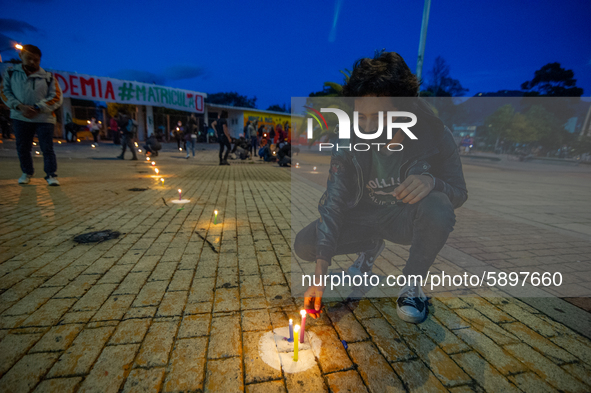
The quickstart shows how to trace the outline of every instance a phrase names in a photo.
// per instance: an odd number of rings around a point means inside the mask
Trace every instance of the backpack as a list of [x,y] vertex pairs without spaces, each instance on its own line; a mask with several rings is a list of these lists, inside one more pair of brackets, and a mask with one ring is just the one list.
[[137,130],[137,122],[134,120],[130,118],[128,121],[126,128],[126,132],[132,134],[134,134]]

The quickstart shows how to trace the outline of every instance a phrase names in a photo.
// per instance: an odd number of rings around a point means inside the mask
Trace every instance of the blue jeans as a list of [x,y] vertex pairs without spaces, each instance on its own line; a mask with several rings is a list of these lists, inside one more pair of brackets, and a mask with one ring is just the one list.
[[[425,276],[438,254],[445,244],[455,224],[455,215],[452,204],[446,194],[438,191],[432,191],[427,196],[417,203],[412,205],[406,204],[399,204],[386,207],[366,207],[358,206],[345,212],[345,216],[341,228],[335,255],[352,254],[372,249],[375,245],[375,241],[381,239],[387,240],[397,244],[411,245],[408,259],[402,273],[408,275],[420,275]],[[294,245],[294,250],[297,256],[306,261],[316,261],[316,230],[317,220],[308,225],[297,234]]]
[[37,134],[40,147],[43,154],[44,162],[44,170],[47,176],[44,178],[52,177],[56,177],[57,163],[56,156],[53,149],[53,142],[54,124],[48,123],[35,123],[22,121],[13,119],[12,122],[16,140],[16,145],[22,172],[32,176],[34,172],[33,162],[31,154],[32,146],[35,133]]
[[186,140],[186,150],[188,155],[189,153],[189,147],[192,151],[192,155],[193,157],[195,156],[195,152],[196,138],[190,138]]

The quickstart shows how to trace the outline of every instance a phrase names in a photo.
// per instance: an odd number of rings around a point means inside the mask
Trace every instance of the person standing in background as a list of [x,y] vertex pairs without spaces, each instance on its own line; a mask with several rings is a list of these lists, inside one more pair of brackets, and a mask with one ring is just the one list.
[[249,125],[248,133],[249,137],[245,136],[246,140],[248,141],[250,137],[250,144],[251,158],[252,160],[252,155],[256,156],[258,142],[257,144],[257,128],[258,121],[253,122],[255,123]]
[[98,141],[99,137],[100,127],[95,117],[92,117],[89,125],[89,129],[91,133],[93,136],[94,141],[98,146]]
[[111,118],[109,124],[109,128],[113,142],[113,144],[118,145],[120,144],[120,138],[119,129],[116,118]]
[[137,160],[137,156],[134,144],[133,143],[133,139],[135,131],[135,122],[129,117],[125,111],[119,113],[119,119],[118,123],[119,127],[122,131],[123,136],[122,139],[122,150],[121,155],[116,158],[124,160],[125,151],[128,146],[133,156],[131,160]]
[[59,186],[60,184],[57,178],[57,161],[53,146],[53,136],[56,120],[54,111],[62,105],[63,97],[59,84],[53,74],[40,67],[40,63],[42,54],[39,48],[33,45],[24,45],[19,55],[23,63],[6,70],[3,77],[3,84],[0,90],[2,100],[11,109],[10,114],[16,139],[16,145],[21,168],[23,173],[18,180],[18,184],[28,184],[34,173],[33,161],[31,156],[31,152],[34,136],[37,135],[44,160],[45,179],[50,186]]
[[[230,145],[231,137],[227,125],[227,112],[223,112],[222,114],[218,114],[218,118],[211,124],[212,128],[217,131],[217,137],[220,145],[219,158],[220,162],[219,165],[230,165],[227,161],[228,156],[231,150],[231,143]],[[224,149],[226,150],[224,155]]]

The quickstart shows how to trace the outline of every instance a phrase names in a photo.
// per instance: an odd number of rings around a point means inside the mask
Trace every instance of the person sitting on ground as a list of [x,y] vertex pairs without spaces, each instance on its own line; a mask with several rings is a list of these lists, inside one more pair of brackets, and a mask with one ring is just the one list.
[[290,167],[291,165],[291,144],[289,143],[284,143],[282,147],[279,150],[277,154],[278,158],[278,162],[279,166],[284,167]]
[[146,155],[150,154],[150,155],[155,157],[158,156],[158,152],[162,147],[156,136],[153,134],[147,138],[146,143],[143,147],[146,153]]
[[[427,319],[428,301],[421,286],[437,256],[445,244],[456,222],[454,211],[467,200],[467,191],[460,159],[452,133],[435,114],[430,106],[418,98],[420,82],[400,56],[394,52],[381,52],[372,59],[364,58],[356,62],[350,77],[342,90],[343,97],[354,97],[354,109],[359,118],[359,128],[369,135],[379,128],[380,132],[373,140],[377,146],[404,143],[404,150],[377,149],[374,145],[371,152],[333,148],[326,191],[319,201],[318,210],[321,216],[296,234],[293,250],[300,259],[316,263],[314,276],[319,278],[320,284],[311,283],[304,295],[304,308],[321,311],[324,288],[321,277],[326,277],[333,256],[357,253],[357,259],[348,269],[348,275],[356,276],[372,275],[372,268],[385,247],[385,240],[398,244],[410,245],[409,254],[401,275],[405,283],[400,289],[396,303],[398,316],[405,322],[420,323]],[[398,110],[402,104],[412,106],[414,115],[418,117],[418,125],[412,129],[419,137],[407,142],[409,136],[401,129],[390,135],[381,132],[388,110]],[[353,143],[357,140],[356,134],[352,134]],[[319,314],[309,314],[313,319]]]

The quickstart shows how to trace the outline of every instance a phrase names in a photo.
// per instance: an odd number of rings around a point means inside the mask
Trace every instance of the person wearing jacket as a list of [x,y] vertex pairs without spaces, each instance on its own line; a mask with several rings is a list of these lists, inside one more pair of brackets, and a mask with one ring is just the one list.
[[6,70],[3,76],[3,84],[0,90],[2,99],[9,108],[16,140],[16,145],[21,168],[23,173],[17,182],[21,184],[28,184],[34,173],[33,161],[31,156],[31,152],[34,136],[37,135],[44,161],[45,178],[49,186],[59,186],[60,184],[57,178],[57,161],[53,146],[53,136],[56,119],[53,112],[61,106],[63,98],[57,79],[49,72],[40,67],[41,55],[40,49],[33,45],[24,45],[19,55],[23,63]]
[[114,145],[120,145],[120,133],[118,124],[116,119],[115,118],[111,118],[109,124],[109,128],[113,142]]
[[[435,115],[428,105],[418,97],[419,82],[400,56],[393,52],[386,52],[373,59],[362,59],[356,62],[351,77],[343,89],[344,97],[354,97],[354,109],[358,115],[360,132],[372,134],[378,129],[380,112],[403,110],[412,112],[418,119],[417,126],[411,129],[416,139],[412,139],[399,129],[389,141],[385,132],[376,140],[359,140],[353,131],[351,141],[338,140],[338,144],[347,146],[351,142],[378,142],[384,145],[403,144],[403,149],[396,151],[384,148],[378,151],[375,147],[368,151],[333,149],[326,191],[319,201],[320,219],[313,222],[297,234],[294,245],[295,254],[305,261],[316,261],[315,276],[325,276],[333,256],[355,253],[359,256],[348,270],[350,276],[369,274],[376,259],[384,249],[386,240],[400,244],[411,245],[408,259],[402,273],[409,280],[400,290],[397,302],[397,314],[404,322],[421,323],[427,316],[427,299],[420,286],[420,280],[409,278],[420,276],[424,279],[439,252],[443,247],[455,224],[454,209],[459,208],[468,197],[460,160],[452,134]],[[305,292],[305,309],[313,308],[320,311],[324,286],[311,285]],[[401,99],[396,97],[417,97]],[[310,314],[314,319],[318,314]]]
[[124,161],[124,157],[127,147],[132,154],[131,160],[137,160],[137,156],[135,147],[133,141],[134,136],[135,132],[135,127],[134,122],[128,115],[127,111],[120,111],[119,114],[118,125],[122,132],[122,144],[121,142],[122,150],[119,156],[115,157]]

